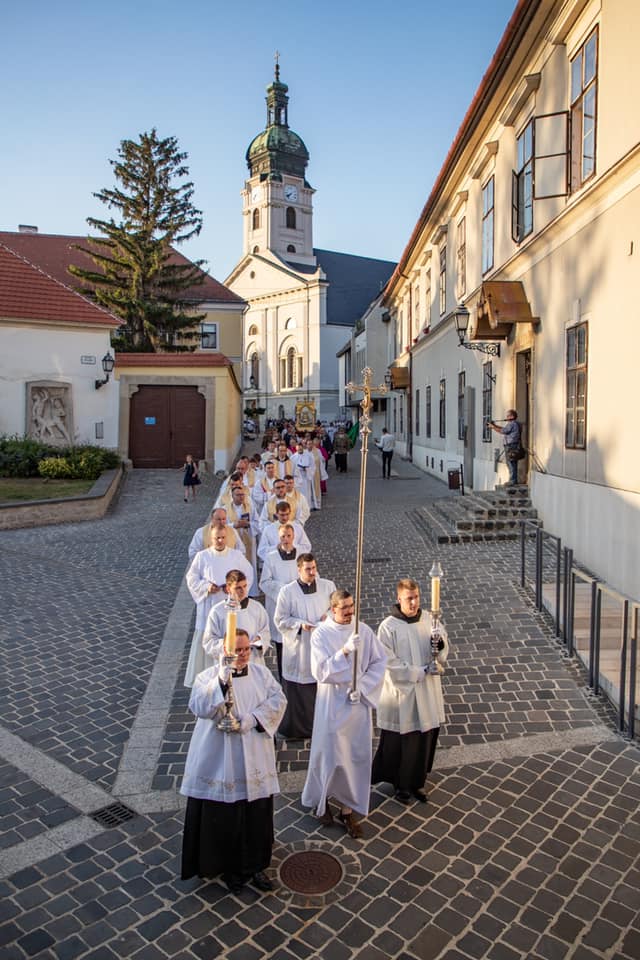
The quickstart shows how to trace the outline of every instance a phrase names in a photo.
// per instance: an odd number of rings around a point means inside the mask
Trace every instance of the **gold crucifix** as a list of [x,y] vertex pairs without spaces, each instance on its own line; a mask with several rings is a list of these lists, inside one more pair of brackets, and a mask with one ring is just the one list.
[[[370,432],[370,413],[372,405],[371,394],[372,390],[383,394],[387,392],[386,384],[371,388],[372,369],[366,366],[362,372],[363,384],[347,383],[346,388],[347,393],[363,392],[363,398],[359,405],[362,412],[359,421],[359,431],[362,439],[361,450],[361,465],[359,499],[358,526],[356,558],[354,629],[357,633],[360,614],[360,608],[364,531],[364,522],[366,491],[366,469],[368,449],[368,439]],[[353,668],[352,687],[353,691],[357,691],[357,666],[358,656],[356,650],[353,655]]]
[[275,77],[277,81],[279,78],[279,73],[280,69],[279,64],[279,59],[280,55],[278,50],[276,50],[274,60],[275,58]]

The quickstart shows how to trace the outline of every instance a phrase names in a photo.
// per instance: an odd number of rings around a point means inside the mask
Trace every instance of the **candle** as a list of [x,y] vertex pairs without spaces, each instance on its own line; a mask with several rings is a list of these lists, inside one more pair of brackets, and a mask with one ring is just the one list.
[[440,577],[432,577],[431,604],[431,610],[434,612],[438,611],[440,607]]
[[237,614],[235,610],[228,610],[227,614],[226,627],[225,647],[228,655],[235,656],[236,638]]

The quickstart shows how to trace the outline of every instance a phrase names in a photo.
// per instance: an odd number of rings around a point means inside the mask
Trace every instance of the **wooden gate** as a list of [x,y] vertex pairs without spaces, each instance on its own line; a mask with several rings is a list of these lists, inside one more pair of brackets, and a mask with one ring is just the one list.
[[205,427],[205,400],[195,386],[171,386],[141,385],[137,392],[131,396],[129,451],[134,468],[164,468],[181,467],[188,452],[197,460],[204,459]]

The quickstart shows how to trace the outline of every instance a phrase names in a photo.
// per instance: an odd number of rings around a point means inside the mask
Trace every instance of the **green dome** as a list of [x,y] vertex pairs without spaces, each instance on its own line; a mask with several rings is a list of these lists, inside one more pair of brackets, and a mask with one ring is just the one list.
[[270,173],[287,173],[298,176],[303,177],[309,160],[309,153],[302,139],[293,131],[286,126],[272,125],[255,137],[251,143],[246,153],[247,164],[252,174],[259,172]]

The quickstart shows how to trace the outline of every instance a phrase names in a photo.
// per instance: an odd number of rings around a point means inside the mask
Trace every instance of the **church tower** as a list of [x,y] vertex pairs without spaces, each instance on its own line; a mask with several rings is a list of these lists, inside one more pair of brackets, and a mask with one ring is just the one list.
[[242,191],[244,227],[243,234],[243,254],[272,252],[282,259],[293,264],[316,266],[312,236],[312,197],[314,192],[305,177],[309,156],[305,143],[288,125],[288,86],[280,81],[280,68],[276,60],[274,81],[266,88],[267,121],[265,129],[254,138],[246,153],[249,176]]

